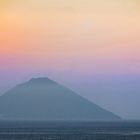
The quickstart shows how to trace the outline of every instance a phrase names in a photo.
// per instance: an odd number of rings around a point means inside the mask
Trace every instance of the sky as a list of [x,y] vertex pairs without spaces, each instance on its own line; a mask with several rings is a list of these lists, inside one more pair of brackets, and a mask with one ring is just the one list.
[[2,93],[9,88],[17,84],[33,77],[48,76],[56,80],[77,91],[82,95],[105,108],[118,114],[125,118],[136,119],[140,119],[140,112],[136,109],[140,101],[138,101],[140,89],[138,85],[140,76],[140,4],[139,0],[61,0],[0,0],[0,89]]

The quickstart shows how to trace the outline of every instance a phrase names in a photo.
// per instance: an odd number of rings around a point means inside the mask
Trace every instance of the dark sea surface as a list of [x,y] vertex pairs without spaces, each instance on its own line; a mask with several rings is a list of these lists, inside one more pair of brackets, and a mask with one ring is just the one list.
[[42,122],[16,122],[8,121],[10,122],[3,121],[5,122],[0,122],[0,140],[140,140],[140,122]]

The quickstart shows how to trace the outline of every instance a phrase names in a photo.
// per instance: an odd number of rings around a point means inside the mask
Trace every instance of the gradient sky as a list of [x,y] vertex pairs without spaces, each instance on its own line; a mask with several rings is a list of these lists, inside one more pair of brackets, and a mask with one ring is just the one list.
[[[134,78],[140,75],[140,4],[139,0],[17,0],[0,0],[0,78],[0,89],[3,90],[17,83],[34,76],[49,76],[63,83],[71,83],[71,87],[83,92],[83,86],[80,85],[74,86],[78,83],[83,83],[80,81],[91,81],[93,75],[98,79],[108,80],[109,77],[124,77],[123,79],[129,79]],[[110,99],[103,100],[95,98],[96,96],[86,94],[92,91],[92,85],[90,91],[85,90],[84,96],[88,98],[93,98],[92,100],[110,110],[129,118],[140,118],[140,113],[135,112],[131,113],[127,107],[122,110],[118,107],[117,102],[113,107],[109,107],[113,100],[114,103],[115,97],[113,94],[106,97]],[[106,94],[102,93],[105,98]],[[121,98],[121,94],[119,94],[119,98]],[[125,109],[126,113],[123,113]]]

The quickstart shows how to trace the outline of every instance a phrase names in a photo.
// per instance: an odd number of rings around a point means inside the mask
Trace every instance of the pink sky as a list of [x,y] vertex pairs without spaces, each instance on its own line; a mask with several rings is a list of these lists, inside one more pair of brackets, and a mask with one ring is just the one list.
[[115,0],[112,1],[108,0],[105,3],[103,0],[97,1],[93,0],[83,1],[75,0],[59,1],[59,4],[57,0],[49,1],[35,1],[31,0],[27,1],[20,1],[18,2],[13,0],[10,4],[1,2],[2,5],[0,17],[1,22],[0,31],[0,64],[3,70],[7,70],[8,69],[29,71],[30,68],[33,71],[40,71],[44,72],[48,69],[54,71],[69,71],[71,68],[80,73],[92,73],[107,74],[111,73],[113,74],[117,73],[124,74],[139,74],[140,70],[140,63],[139,65],[140,57],[140,19],[139,17],[140,13],[138,1],[124,0],[123,2]]

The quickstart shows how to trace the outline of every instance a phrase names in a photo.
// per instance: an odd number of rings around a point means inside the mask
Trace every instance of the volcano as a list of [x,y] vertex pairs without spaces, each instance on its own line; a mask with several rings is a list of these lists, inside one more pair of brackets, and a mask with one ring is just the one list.
[[1,96],[0,97],[0,120],[35,120],[56,121],[117,121],[122,119],[118,116],[102,108],[90,101],[84,98],[78,94],[54,81],[49,79],[50,78],[34,78],[22,84],[18,85]]

